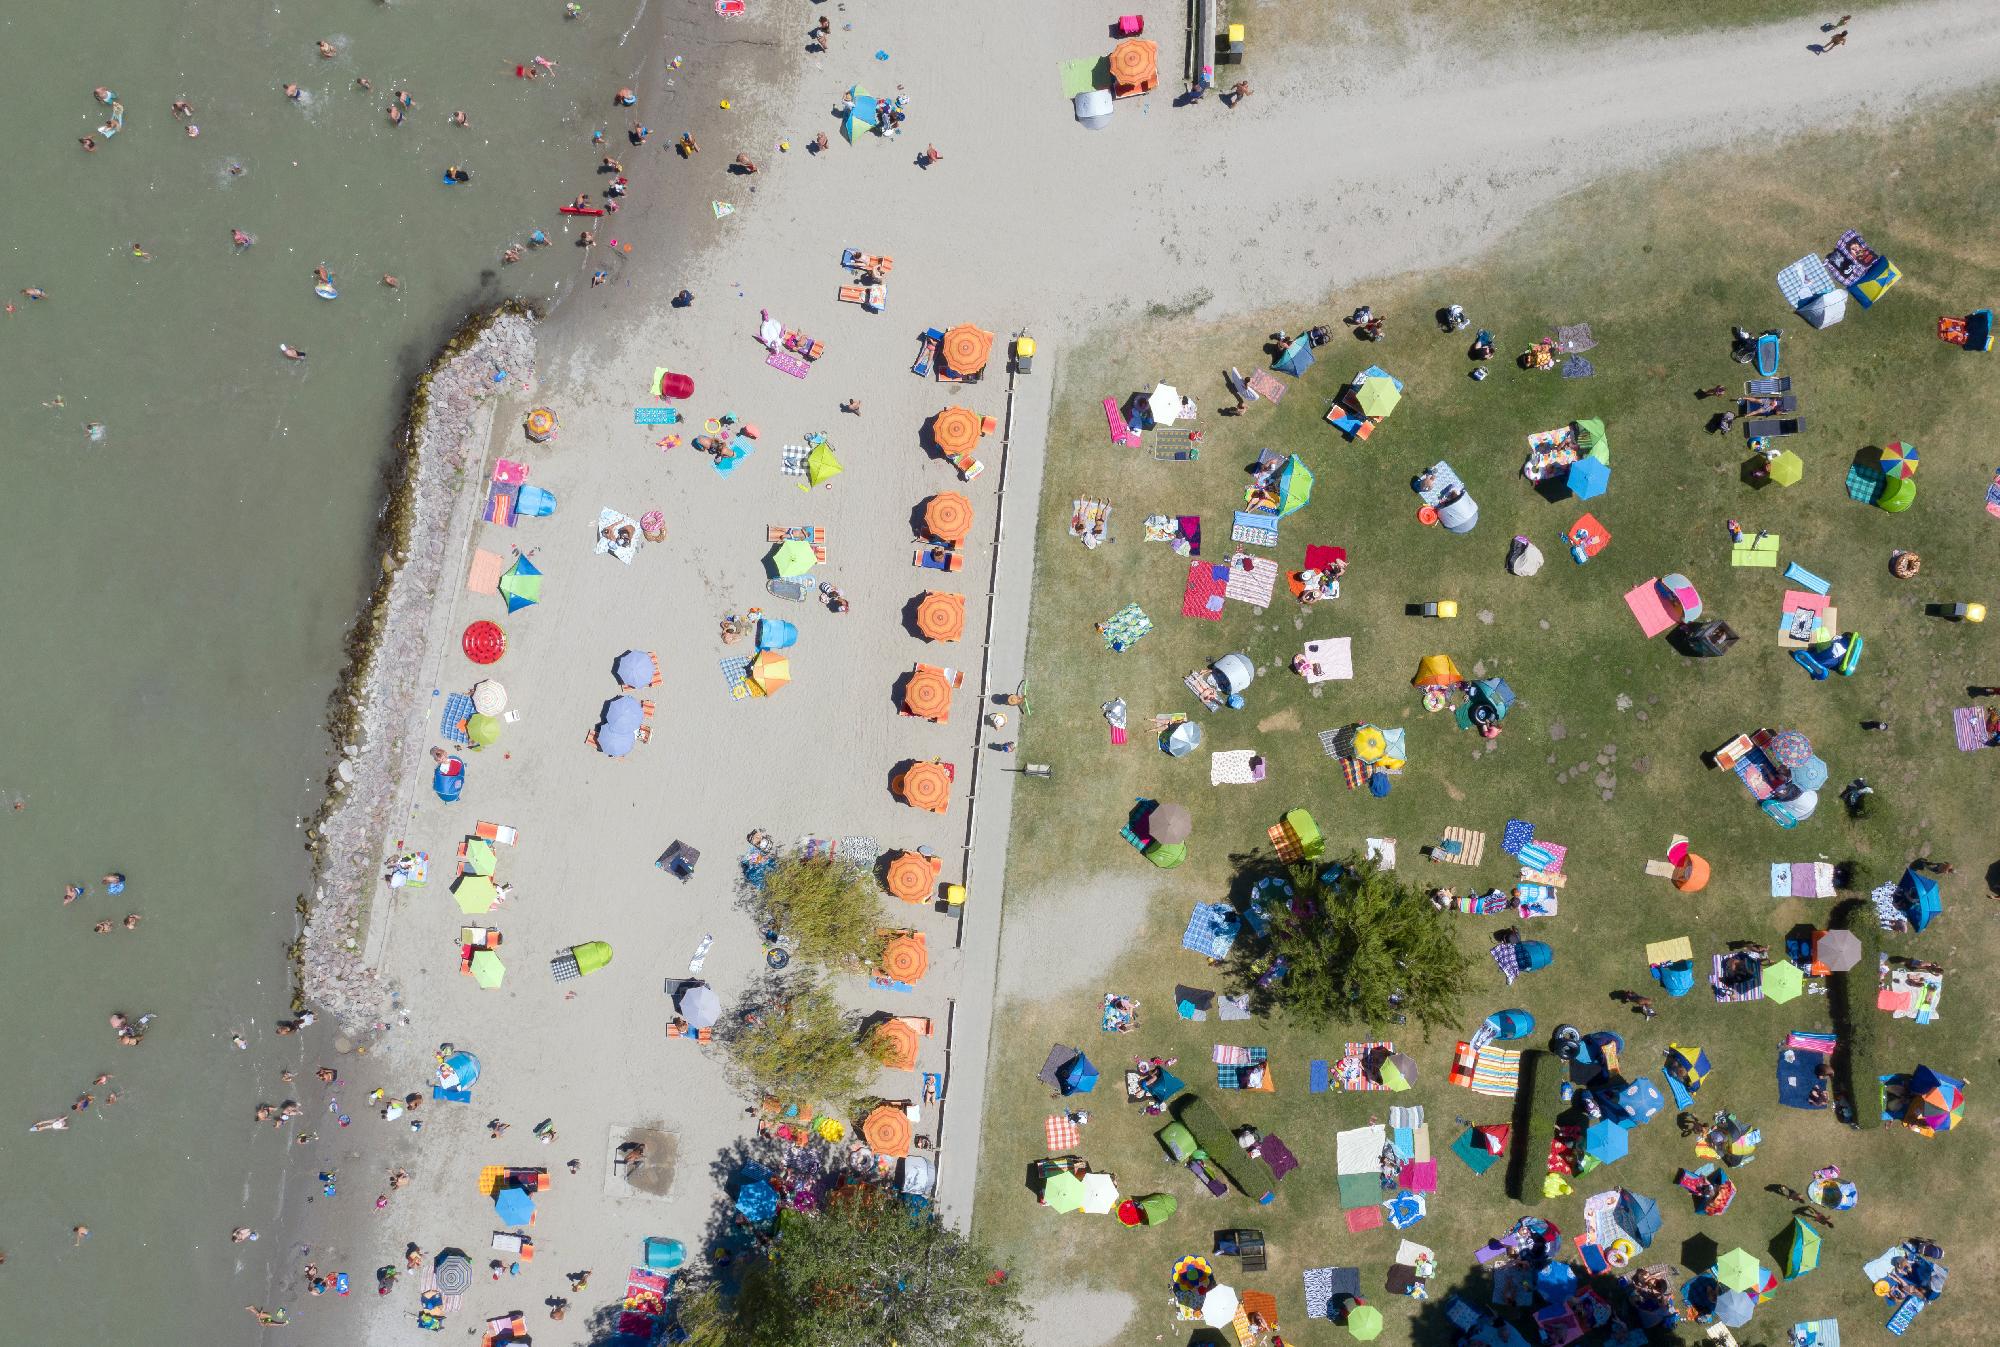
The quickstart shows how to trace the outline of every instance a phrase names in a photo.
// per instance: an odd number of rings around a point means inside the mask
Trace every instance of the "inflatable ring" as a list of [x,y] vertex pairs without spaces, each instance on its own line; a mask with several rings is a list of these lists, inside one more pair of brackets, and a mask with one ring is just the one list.
[[1427,504],[1420,507],[1417,513],[1418,522],[1425,526],[1436,526],[1439,521],[1438,511],[1433,507]]
[[557,430],[557,420],[553,411],[545,407],[538,407],[531,410],[525,419],[524,427],[527,438],[532,442],[541,443],[547,441]]
[[1446,709],[1448,702],[1448,695],[1445,689],[1437,687],[1426,688],[1423,695],[1423,704],[1426,710],[1434,713]]
[[704,423],[704,430],[711,435],[720,435],[723,430],[722,422],[716,418],[707,418]]
[[1892,556],[1891,567],[1892,576],[1899,579],[1912,579],[1919,573],[1922,562],[1920,555],[1910,551],[1898,551]]
[[1620,1268],[1627,1266],[1637,1250],[1631,1241],[1622,1238],[1615,1241],[1606,1252],[1606,1261],[1611,1267]]

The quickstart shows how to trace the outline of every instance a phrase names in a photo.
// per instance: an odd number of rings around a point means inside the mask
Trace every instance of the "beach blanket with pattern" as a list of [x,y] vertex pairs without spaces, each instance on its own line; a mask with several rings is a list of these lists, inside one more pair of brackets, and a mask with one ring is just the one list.
[[1340,1089],[1347,1091],[1384,1091],[1389,1088],[1384,1084],[1369,1078],[1366,1073],[1366,1057],[1377,1048],[1392,1053],[1396,1047],[1390,1042],[1354,1043],[1345,1043],[1342,1057],[1333,1064],[1333,1079]]
[[1279,573],[1278,563],[1271,558],[1253,557],[1238,552],[1228,562],[1227,598],[1241,602],[1260,610],[1268,607],[1271,602]]
[[1520,916],[1524,919],[1557,915],[1559,892],[1554,886],[1539,883],[1523,883],[1516,886],[1514,893]]
[[1518,819],[1510,819],[1505,826],[1501,847],[1505,854],[1518,856],[1523,847],[1535,840],[1535,825],[1529,821]]
[[[1238,1050],[1246,1055],[1243,1062],[1217,1063],[1217,1084],[1219,1088],[1229,1090],[1255,1089],[1267,1092],[1274,1092],[1274,1084],[1268,1064],[1268,1050],[1262,1046]],[[1255,1085],[1250,1084],[1254,1071],[1260,1082]],[[1260,1067],[1264,1068],[1260,1073],[1255,1069]]]
[[1765,999],[1760,977],[1745,986],[1726,983],[1723,978],[1724,954],[1713,955],[1711,981],[1715,1000],[1720,1003],[1746,1002]]
[[1562,872],[1567,850],[1566,845],[1542,841],[1530,840],[1513,853],[1523,869],[1558,874]]
[[1210,785],[1229,784],[1251,784],[1257,779],[1251,762],[1257,755],[1253,749],[1238,750],[1218,750],[1211,754]]
[[470,695],[454,692],[447,696],[441,717],[440,734],[452,742],[459,744],[470,744],[470,740],[465,727],[467,721],[476,711]]
[[1258,370],[1247,376],[1245,381],[1249,389],[1260,397],[1271,402],[1274,406],[1281,402],[1288,386],[1266,370]]
[[1510,909],[1512,901],[1504,891],[1496,890],[1482,893],[1455,894],[1445,903],[1445,910],[1461,914],[1480,915],[1503,913]]
[[1957,749],[1963,753],[1993,746],[1987,727],[1987,715],[1981,707],[1973,706],[1953,709],[1954,736]]
[[1053,1155],[1060,1155],[1076,1151],[1080,1145],[1080,1128],[1067,1114],[1048,1115],[1045,1122],[1045,1137],[1049,1153]]
[[1510,987],[1522,973],[1518,943],[1509,941],[1497,944],[1490,951],[1490,955],[1505,977]]
[[1498,1097],[1514,1097],[1518,1088],[1521,1052],[1488,1044],[1475,1050],[1470,1043],[1461,1041],[1456,1045],[1453,1064],[1447,1082],[1466,1087],[1476,1093]]

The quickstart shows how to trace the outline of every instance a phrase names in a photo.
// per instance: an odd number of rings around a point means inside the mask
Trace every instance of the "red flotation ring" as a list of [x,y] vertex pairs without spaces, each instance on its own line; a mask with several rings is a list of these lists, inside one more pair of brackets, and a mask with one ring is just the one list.
[[462,647],[468,659],[477,664],[487,665],[497,662],[504,654],[506,643],[505,631],[496,623],[489,620],[480,620],[472,623],[465,629],[462,639]]
[[577,207],[570,204],[559,208],[560,212],[568,215],[601,216],[606,213],[603,209],[592,207]]

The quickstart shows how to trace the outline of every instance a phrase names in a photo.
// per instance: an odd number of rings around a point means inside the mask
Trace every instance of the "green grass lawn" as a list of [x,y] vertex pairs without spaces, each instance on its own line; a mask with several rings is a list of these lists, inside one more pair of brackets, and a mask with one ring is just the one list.
[[[1476,1179],[1445,1151],[1460,1124],[1506,1120],[1510,1106],[1443,1083],[1452,1037],[1400,1038],[1425,1073],[1413,1094],[1307,1094],[1307,1060],[1338,1057],[1342,1034],[1174,1018],[1172,987],[1224,985],[1178,938],[1192,902],[1226,895],[1240,867],[1270,859],[1265,830],[1290,806],[1311,808],[1337,854],[1372,836],[1395,837],[1411,879],[1489,888],[1513,882],[1499,836],[1511,816],[1570,848],[1561,914],[1526,926],[1556,948],[1556,966],[1507,988],[1484,954],[1499,919],[1458,917],[1465,949],[1481,961],[1465,1027],[1500,1006],[1627,1036],[1627,1069],[1656,1072],[1669,1041],[1704,1045],[1717,1066],[1698,1104],[1736,1109],[1766,1135],[1729,1214],[1699,1219],[1671,1179],[1694,1156],[1667,1116],[1634,1133],[1631,1156],[1538,1210],[1574,1234],[1583,1196],[1621,1183],[1660,1200],[1668,1224],[1651,1252],[1663,1261],[1712,1257],[1700,1240],[1764,1253],[1791,1217],[1764,1184],[1804,1185],[1813,1166],[1837,1161],[1864,1193],[1828,1237],[1821,1270],[1780,1290],[1740,1340],[1772,1344],[1793,1321],[1839,1314],[1862,1342],[1883,1320],[1858,1266],[1915,1232],[1940,1240],[1960,1274],[1910,1335],[1932,1343],[1980,1338],[1983,1202],[1994,1173],[1993,1103],[1979,1093],[1991,1018],[1982,984],[1994,952],[1985,881],[1997,756],[1954,752],[1949,716],[1969,683],[2000,682],[1999,632],[1925,616],[1931,602],[1993,600],[1999,523],[1981,509],[2000,409],[2000,357],[1967,355],[1934,339],[1933,321],[2000,298],[2000,250],[1982,202],[2000,199],[1988,101],[1882,132],[1803,142],[1765,156],[1696,163],[1573,197],[1466,270],[1390,281],[1214,328],[1111,333],[1064,359],[1045,487],[1022,760],[1050,763],[1053,779],[1022,782],[1004,919],[1058,970],[1081,927],[1127,923],[1138,931],[1114,962],[1003,1005],[992,1061],[978,1228],[1025,1277],[1128,1291],[1140,1306],[1121,1342],[1172,1334],[1169,1265],[1236,1223],[1266,1231],[1272,1267],[1246,1285],[1276,1293],[1288,1341],[1345,1342],[1342,1331],[1302,1318],[1301,1268],[1356,1264],[1395,1341],[1440,1339],[1434,1308],[1380,1294],[1396,1232],[1348,1233],[1337,1209],[1332,1135],[1406,1102],[1427,1106],[1443,1185],[1412,1237],[1440,1252],[1436,1299],[1467,1276],[1472,1248],[1519,1217],[1498,1168]],[[1775,1105],[1775,1045],[1792,1028],[1826,1029],[1832,997],[1718,1006],[1703,985],[1644,1024],[1607,998],[1613,988],[1647,988],[1643,943],[1688,934],[1701,965],[1735,938],[1771,942],[1833,906],[1767,897],[1770,861],[1853,858],[1878,882],[1921,855],[1954,861],[1945,916],[1923,936],[1884,936],[1885,949],[1941,961],[1951,972],[1942,1020],[1923,1029],[1880,1013],[1859,989],[1884,1071],[1926,1062],[1973,1080],[1964,1128],[1933,1140]],[[1344,545],[1351,559],[1341,599],[1303,612],[1283,592],[1262,615],[1233,602],[1214,624],[1179,615],[1187,561],[1141,537],[1149,513],[1202,515],[1205,559],[1225,559],[1246,465],[1262,447],[1301,453],[1318,476],[1312,504],[1283,523],[1277,559],[1290,570],[1307,542]],[[1165,1159],[1115,1083],[1132,1056],[1179,1056],[1179,1075],[1227,1116],[1281,1134],[1304,1162],[1270,1207],[1207,1197]],[[1082,1044],[1105,1070],[1080,1151],[1129,1193],[1174,1192],[1181,1212],[1156,1230],[1038,1209],[1023,1180],[1055,1103],[1033,1079],[1050,1042]],[[1784,360],[1811,430],[1788,441],[1808,463],[1792,489],[1746,486],[1742,435],[1708,435],[1696,388],[1745,378],[1727,352],[1730,323],[1785,328]],[[1730,568],[1725,520],[1781,535],[1783,556],[1831,580],[1842,623],[1868,641],[1858,675],[1815,685],[1775,644],[1782,572]],[[1557,536],[1586,506],[1544,499],[1520,476],[1527,434],[1590,415],[1606,419],[1613,450],[1612,487],[1591,507],[1615,538],[1587,567],[1571,564]],[[1906,279],[1880,306],[1821,333],[1786,313],[1772,275],[1853,225],[1896,261]],[[1803,729],[1832,768],[1825,805],[1796,832],[1780,831],[1704,752],[1763,725]],[[1365,299],[1388,319],[1388,340],[1372,347],[1340,335],[1283,401],[1224,419],[1223,367],[1257,367],[1267,331],[1332,321]],[[1108,445],[1100,402],[1161,379],[1201,399],[1206,441],[1198,463],[1164,463]],[[1642,636],[1619,596],[1635,584],[1678,569],[1744,638],[1724,659],[1693,662]],[[1490,743],[1424,711],[1408,680],[1431,651],[1511,682],[1521,701]],[[1358,720],[1408,728],[1409,764],[1387,800],[1346,790],[1315,733]],[[1855,454],[1901,437],[1922,447],[1919,502],[1898,516],[1849,500],[1842,479]],[[1347,444],[1319,420],[1336,388],[1372,360],[1407,382],[1405,401],[1367,444]],[[1188,863],[1155,872],[1117,834],[1135,796],[1184,802],[1195,818]],[[1454,464],[1483,510],[1468,538],[1419,526],[1409,478],[1440,457]],[[1245,711],[1204,714],[1179,681],[1188,670],[1239,649],[1260,667]],[[1560,323],[1593,325],[1595,378],[1523,373],[1507,359]],[[1275,1095],[1215,1091],[1210,1045],[1267,1044],[1279,1086]],[[1356,678],[1310,689],[1286,667],[1304,638],[1352,636]],[[1681,831],[1715,869],[1706,892],[1684,897],[1642,869]],[[1429,315],[1454,300],[1500,340],[1487,382],[1468,380],[1467,337],[1440,335]],[[1418,852],[1451,824],[1488,832],[1480,869],[1426,865]],[[1155,712],[1190,712],[1208,732],[1201,750],[1177,762],[1158,751],[1146,724]],[[1115,542],[1088,553],[1066,534],[1073,496],[1112,499]],[[1131,653],[1109,654],[1092,626],[1135,600],[1158,625]],[[1263,753],[1270,777],[1256,786],[1208,786],[1211,748]],[[1143,1000],[1139,1031],[1114,1038],[1098,1031],[1099,997],[1110,990]],[[1858,774],[1878,786],[1876,815],[1850,823],[1831,791]],[[1502,564],[1517,532],[1549,557],[1539,577],[1514,578]],[[1121,695],[1131,704],[1131,743],[1110,749],[1099,704]],[[1920,549],[1924,573],[1905,584],[1886,569],[1892,547]],[[1444,597],[1461,605],[1455,622],[1405,617],[1405,605]]]

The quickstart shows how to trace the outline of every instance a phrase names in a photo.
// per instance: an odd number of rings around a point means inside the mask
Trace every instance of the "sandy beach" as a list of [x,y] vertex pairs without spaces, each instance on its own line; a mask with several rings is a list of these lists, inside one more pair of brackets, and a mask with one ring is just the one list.
[[[1032,995],[1036,940],[1000,937],[1014,758],[991,751],[978,715],[1022,676],[1044,432],[1067,341],[1141,334],[1148,304],[1210,316],[1323,297],[1346,282],[1459,258],[1518,218],[1602,176],[1678,153],[1901,106],[1996,66],[2000,41],[1970,4],[1912,6],[1855,86],[1752,58],[1756,34],[1723,48],[1639,38],[1578,58],[1568,93],[1580,113],[1552,137],[1504,114],[1539,97],[1539,56],[1423,50],[1365,94],[1298,68],[1268,70],[1242,109],[1172,107],[1173,88],[1123,105],[1101,135],[1076,127],[1058,90],[1056,63],[1106,48],[1103,15],[1047,5],[842,10],[829,53],[804,50],[805,9],[724,22],[704,4],[670,12],[663,50],[689,59],[641,94],[655,136],[634,185],[644,212],[600,222],[627,241],[605,288],[575,294],[535,333],[507,318],[440,381],[442,415],[417,459],[416,509],[342,793],[362,802],[328,821],[307,998],[342,1021],[342,1104],[355,1120],[320,1162],[347,1170],[337,1220],[299,1238],[362,1283],[415,1245],[465,1248],[477,1271],[456,1326],[519,1309],[543,1343],[583,1342],[650,1234],[700,1247],[752,1125],[718,1048],[667,1038],[670,995],[711,935],[698,971],[730,1006],[764,968],[756,922],[738,905],[736,860],[749,831],[933,850],[971,896],[955,913],[881,899],[881,920],[925,935],[931,968],[912,993],[842,986],[852,1006],[931,1019],[919,1066],[946,1086],[916,1128],[934,1140],[942,1211],[968,1222],[994,992]],[[497,862],[512,897],[481,920],[504,932],[505,985],[491,991],[460,975],[451,857],[478,820],[517,830]],[[485,675],[505,682],[512,719],[467,765],[463,798],[445,805],[428,780],[445,699]],[[731,699],[717,622],[755,606],[799,625],[790,685],[767,699]],[[478,1170],[493,1164],[549,1168],[529,1263],[496,1287],[485,1282],[495,1221]],[[625,650],[658,652],[651,739],[617,760],[587,743]],[[853,602],[844,615],[766,593],[767,526],[823,528],[827,560],[816,572]],[[407,1277],[389,1296],[294,1313],[296,1341],[403,1341],[416,1297]],[[984,382],[955,388],[910,374],[919,330],[970,322],[1000,336]],[[965,570],[951,577],[911,567],[913,521],[930,495],[961,490],[976,511]],[[485,1067],[470,1104],[426,1101],[410,1120],[380,1121],[365,1091],[425,1092],[442,1042],[477,1052]],[[968,484],[922,447],[920,428],[952,403],[1001,422],[978,449],[988,471]],[[844,144],[832,108],[854,82],[910,97],[910,129],[892,140]],[[464,584],[475,553],[520,550],[544,573],[541,603],[514,615]],[[488,472],[499,458],[522,462],[558,508],[507,530],[478,520]],[[921,660],[964,671],[948,725],[896,715],[896,682]],[[924,814],[893,799],[886,783],[897,764],[937,756],[957,766],[950,813]],[[844,246],[895,257],[887,314],[836,302]],[[966,595],[966,639],[940,648],[911,633],[905,609],[927,587]],[[665,516],[665,537],[624,562],[592,551],[601,509]],[[759,428],[752,452],[725,475],[688,445],[706,418],[727,414]],[[802,380],[771,367],[756,335],[762,311],[825,345]],[[833,444],[846,472],[815,491],[781,469],[785,449],[817,431]],[[660,367],[693,376],[680,427],[634,424]],[[1097,1342],[1120,1327],[1121,1300],[1081,1299],[1065,1340]],[[615,947],[609,968],[557,984],[549,959],[587,940]],[[478,618],[505,626],[507,654],[487,669],[466,660],[458,634]],[[429,883],[390,891],[379,864],[406,848],[430,854]],[[1003,343],[1027,329],[1044,352],[1010,392]],[[678,884],[653,862],[675,840],[703,853],[692,882]],[[639,1183],[613,1173],[614,1148],[639,1135],[654,1149]],[[971,30],[1007,78],[956,79]],[[531,445],[521,423],[533,406],[553,409],[560,433]],[[1214,371],[1161,370],[1200,399],[1216,398]],[[918,1098],[919,1075],[884,1072],[874,1094]],[[413,1182],[373,1211],[379,1176],[400,1165]],[[1065,985],[1088,979],[1093,955],[1059,963]],[[685,128],[702,146],[691,159],[665,148]],[[564,1294],[576,1308],[550,1324],[543,1300]],[[1163,39],[1163,76],[1178,64],[1178,30]],[[597,1274],[572,1295],[562,1273]],[[739,151],[761,171],[727,171]]]

